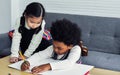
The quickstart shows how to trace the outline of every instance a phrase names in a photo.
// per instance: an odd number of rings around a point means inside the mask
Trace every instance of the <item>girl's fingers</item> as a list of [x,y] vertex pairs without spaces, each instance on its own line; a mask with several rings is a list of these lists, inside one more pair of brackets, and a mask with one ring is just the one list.
[[23,59],[19,56],[19,58],[17,59],[21,60]]
[[18,58],[16,58],[15,57],[14,62],[18,62]]
[[18,62],[18,58],[16,57],[11,57],[10,59],[10,63],[13,63]]

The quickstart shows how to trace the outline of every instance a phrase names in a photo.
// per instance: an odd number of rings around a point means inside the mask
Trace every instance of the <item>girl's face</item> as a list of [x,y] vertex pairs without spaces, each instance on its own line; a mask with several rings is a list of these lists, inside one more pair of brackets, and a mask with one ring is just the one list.
[[55,52],[59,55],[65,54],[66,52],[70,50],[73,46],[72,45],[68,46],[62,42],[57,41],[53,41],[53,48]]
[[28,27],[32,28],[33,29],[34,29],[40,26],[42,22],[42,17],[41,16],[39,17],[30,16],[29,18],[29,16],[25,16],[27,23]]

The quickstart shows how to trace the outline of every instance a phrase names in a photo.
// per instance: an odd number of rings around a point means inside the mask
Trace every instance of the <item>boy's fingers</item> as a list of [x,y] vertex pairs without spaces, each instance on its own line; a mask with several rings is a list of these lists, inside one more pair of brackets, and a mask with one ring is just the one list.
[[25,64],[26,69],[29,69],[29,65],[27,64]]
[[38,73],[42,71],[43,70],[34,70],[32,71],[33,75],[34,73]]
[[29,69],[30,65],[25,63],[24,62],[21,66],[21,70],[24,71],[28,69]]
[[30,65],[30,63],[29,62],[25,60],[22,64],[21,66],[21,70],[24,71],[29,69]]
[[23,71],[27,70],[28,68],[29,67],[22,66],[21,69]]
[[33,72],[36,71],[37,67],[36,65],[35,67],[33,67],[31,71]]
[[31,64],[27,61],[24,61],[24,64],[29,67],[30,65]]
[[42,69],[38,67],[34,67],[32,70],[33,75],[35,73],[39,73],[44,71]]

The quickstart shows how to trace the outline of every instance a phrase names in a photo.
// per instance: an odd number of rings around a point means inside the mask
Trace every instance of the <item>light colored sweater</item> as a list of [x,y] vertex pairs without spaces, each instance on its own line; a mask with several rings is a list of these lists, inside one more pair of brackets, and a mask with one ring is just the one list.
[[[24,55],[28,57],[30,57],[33,52],[34,52],[41,42],[44,31],[45,23],[45,22],[43,19],[41,30],[37,33],[39,34],[34,34],[31,41],[29,47],[28,45],[28,49],[25,51]],[[20,19],[18,19],[15,26],[15,30],[13,34],[12,44],[11,49],[11,57],[18,57],[19,55],[18,51],[19,51],[20,46],[20,42],[21,38],[22,38],[21,33],[18,32],[18,29],[20,25]],[[30,29],[27,24],[25,21],[25,27],[28,29]]]
[[[77,62],[81,55],[81,50],[80,46],[77,45],[73,47],[70,51],[69,55],[68,55],[67,59],[63,60],[57,60],[54,62],[49,63],[53,71],[54,70],[59,69],[63,69],[68,68],[72,66],[76,63],[76,60]],[[40,52],[36,53],[26,60],[30,62],[30,65],[34,65],[35,63],[39,63],[41,59],[42,60],[50,58],[51,59],[52,59],[51,56],[52,58],[53,49],[53,45],[50,46],[44,50],[42,51],[38,51]],[[60,59],[64,54],[62,55],[58,55],[58,58],[56,59]]]

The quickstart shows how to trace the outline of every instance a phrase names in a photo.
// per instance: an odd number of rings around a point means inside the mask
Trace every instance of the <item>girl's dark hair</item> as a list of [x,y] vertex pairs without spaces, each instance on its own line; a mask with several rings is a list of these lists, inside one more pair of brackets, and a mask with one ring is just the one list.
[[70,21],[66,19],[61,19],[63,20],[58,20],[52,23],[51,30],[50,30],[53,40],[57,41],[62,42],[67,45],[69,46],[70,45],[74,45],[72,46],[76,45],[79,45],[81,38],[80,39],[81,35],[81,31],[79,27],[74,23],[73,23]]
[[[18,31],[21,33],[22,32],[22,27],[24,27],[25,24],[25,15],[31,17],[34,16],[34,17],[39,17],[42,16],[43,19],[45,15],[45,10],[43,6],[41,3],[38,3],[38,2],[32,2],[32,3],[30,3],[29,5],[28,4],[21,17],[21,20],[20,20],[20,26]],[[41,30],[41,25],[36,29],[36,34]],[[42,23],[41,24],[42,24]]]

